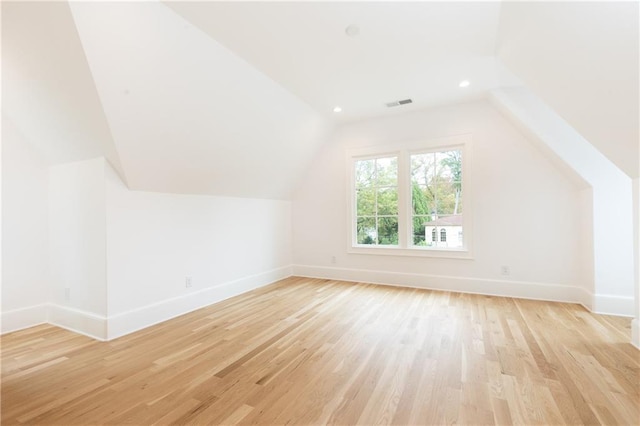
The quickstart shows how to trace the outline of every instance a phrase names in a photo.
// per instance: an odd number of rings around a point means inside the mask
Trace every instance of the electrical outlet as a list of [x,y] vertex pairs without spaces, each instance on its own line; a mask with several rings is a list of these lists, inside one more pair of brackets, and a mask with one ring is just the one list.
[[331,264],[336,264],[337,262],[336,256],[331,256]]
[[70,300],[70,288],[68,287],[67,286],[64,290],[64,300],[67,302],[71,301]]
[[510,267],[506,265],[502,265],[504,266],[501,266],[501,275],[505,276],[509,276],[510,274]]
[[188,276],[187,276],[185,280],[185,288],[191,288],[192,286],[192,277]]

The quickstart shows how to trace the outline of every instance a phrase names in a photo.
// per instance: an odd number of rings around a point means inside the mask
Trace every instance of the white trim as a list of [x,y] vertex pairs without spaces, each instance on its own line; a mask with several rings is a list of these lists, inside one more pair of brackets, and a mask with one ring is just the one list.
[[62,306],[55,304],[49,304],[48,315],[48,323],[101,341],[106,341],[107,320],[106,317],[73,308]]
[[499,280],[471,277],[460,277],[425,274],[354,269],[322,267],[303,265],[294,265],[294,275],[306,277],[332,279],[347,281],[437,290],[498,296],[575,303],[582,303],[584,299],[583,289],[571,285]]
[[[347,222],[349,231],[347,237],[347,252],[354,254],[365,254],[463,259],[473,259],[473,232],[472,209],[473,200],[472,179],[472,134],[463,134],[420,141],[412,141],[383,146],[370,146],[346,150],[347,180]],[[464,238],[464,246],[459,249],[413,247],[412,242],[412,233],[409,225],[412,221],[410,193],[406,193],[410,187],[409,167],[407,163],[411,155],[426,152],[435,152],[449,149],[462,149],[464,175],[463,184]],[[398,246],[357,245],[356,241],[357,235],[356,225],[354,220],[356,205],[354,192],[355,182],[355,161],[366,159],[380,158],[389,156],[398,156],[398,220],[399,224],[398,235]]]
[[55,304],[43,304],[16,310],[2,312],[2,334],[27,328],[37,325],[46,323],[102,341],[110,340],[176,317],[238,295],[292,276],[293,267],[289,265],[228,282],[196,292],[191,293],[107,317],[76,309]]
[[43,303],[38,305],[7,311],[1,313],[1,333],[3,334],[24,329],[38,325],[47,323],[47,304]]
[[638,318],[634,318],[631,323],[632,335],[631,341],[632,345],[639,349],[640,349],[640,327]]
[[165,321],[238,295],[270,284],[288,277],[292,276],[292,267],[291,265],[249,276],[198,291],[145,306],[110,316],[108,320],[108,340],[114,339],[139,330]]
[[349,246],[346,252],[351,254],[372,255],[399,256],[426,257],[437,258],[458,259],[473,260],[474,258],[469,250],[465,250],[441,248],[435,248],[437,249],[418,247],[410,248],[406,248],[383,246],[365,246],[360,245],[356,246]]
[[622,316],[627,317],[633,317],[635,312],[634,305],[634,297],[607,295],[595,294],[593,297],[593,312],[598,314]]

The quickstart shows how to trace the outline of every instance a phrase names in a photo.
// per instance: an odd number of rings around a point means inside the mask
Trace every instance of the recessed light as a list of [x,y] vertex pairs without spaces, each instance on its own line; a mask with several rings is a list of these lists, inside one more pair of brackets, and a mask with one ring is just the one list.
[[336,106],[333,108],[333,112],[338,113],[342,111],[342,108],[340,106]]
[[464,80],[459,83],[459,87],[464,88],[464,87],[468,87],[470,84],[471,83],[467,80]]
[[354,24],[351,24],[345,28],[345,32],[347,36],[354,37],[358,35],[360,31],[360,30],[358,26]]

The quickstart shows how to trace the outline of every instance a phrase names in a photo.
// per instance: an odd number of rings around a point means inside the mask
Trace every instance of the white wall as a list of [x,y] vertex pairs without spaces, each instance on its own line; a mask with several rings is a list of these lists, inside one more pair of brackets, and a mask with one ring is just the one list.
[[635,299],[634,310],[634,319],[632,322],[632,342],[636,347],[640,348],[640,177],[633,180],[633,209],[634,231],[634,295]]
[[632,180],[612,162],[546,104],[524,87],[493,90],[490,99],[492,103],[514,122],[527,131],[531,139],[553,158],[558,158],[583,178],[592,188],[592,226],[594,278],[593,310],[597,312],[632,316],[634,313],[633,302],[634,295],[633,222]]
[[48,209],[47,205],[48,173],[46,165],[12,122],[3,113],[2,120],[2,302],[2,333],[34,325],[46,321],[46,308],[44,304],[48,301]]
[[107,291],[106,272],[106,214],[104,173],[105,161],[102,157],[95,159],[52,166],[49,171],[49,250],[51,298],[50,321],[58,325],[100,338],[106,338]]
[[[582,301],[589,284],[580,279],[588,262],[580,248],[581,211],[584,186],[576,185],[574,180],[561,173],[548,159],[486,102],[431,109],[396,117],[365,121],[339,127],[332,141],[316,159],[294,201],[294,274],[338,278],[548,299]],[[474,260],[347,254],[346,179],[346,149],[451,136],[466,133],[472,134],[473,176],[468,177],[474,191],[473,222]],[[510,266],[511,275],[507,277],[499,275],[501,265]],[[336,264],[331,263],[331,256],[336,256]]]
[[[3,132],[3,265],[2,332],[22,328],[46,321],[103,340],[116,337],[270,283],[291,275],[291,202],[255,199],[153,193],[130,191],[104,158],[99,158],[47,167],[41,163],[13,127],[5,125]],[[191,287],[187,289],[185,279],[191,277]]]
[[[129,191],[116,174],[108,167],[107,172],[107,255],[109,338],[115,337],[291,275],[291,203],[283,201]],[[191,277],[192,288],[186,288],[186,276]]]

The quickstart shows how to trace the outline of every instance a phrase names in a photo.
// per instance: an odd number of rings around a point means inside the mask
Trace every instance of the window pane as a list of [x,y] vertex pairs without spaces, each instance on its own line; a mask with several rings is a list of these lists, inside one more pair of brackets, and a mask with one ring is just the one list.
[[377,207],[378,205],[378,215],[398,215],[398,193],[397,188],[393,187],[394,188],[382,188],[378,190]]
[[412,183],[412,210],[413,214],[420,215],[429,215],[435,211],[435,207],[434,200],[433,196],[426,186],[419,185],[415,183]]
[[412,200],[412,242],[414,246],[443,247],[462,247],[462,212],[462,151],[458,149],[431,153],[417,154],[411,156]]
[[375,160],[371,159],[372,160],[359,160],[355,162],[356,187],[374,186],[375,181]]
[[359,216],[375,216],[375,196],[376,194],[375,189],[371,188],[357,190],[356,195],[357,200],[356,215]]
[[425,154],[417,154],[411,156],[411,174],[412,182],[423,185],[429,185],[435,174],[435,153],[427,153]]
[[377,186],[397,186],[397,157],[390,157],[388,158],[382,158],[376,159],[377,175]]
[[[409,246],[420,246],[436,248],[463,247],[462,210],[462,149],[448,149],[447,150],[421,153],[408,155],[409,165],[408,176],[411,180],[411,188],[403,188],[407,193],[411,211],[410,223],[406,224],[410,229]],[[357,234],[355,238],[358,244],[378,245],[382,246],[399,245],[399,220],[405,220],[399,218],[398,156],[391,156],[354,161],[355,167],[356,183],[353,189],[356,200],[355,219],[357,223]]]
[[425,228],[425,224],[430,220],[430,216],[414,216],[412,220],[412,225],[413,245],[421,246],[425,246],[429,245],[430,239],[426,239]]
[[449,158],[449,151],[445,152],[439,152],[435,153],[436,163],[435,171],[435,175],[445,179],[450,180],[451,178],[451,170],[446,160]]
[[398,217],[380,217],[378,220],[378,244],[383,245],[398,245]]
[[462,154],[461,150],[453,150],[437,153],[437,177],[438,201],[437,212],[440,214],[460,214],[460,199],[462,172]]
[[376,225],[376,221],[375,217],[361,217],[357,219],[357,244],[375,244],[377,238]]
[[437,174],[445,178],[449,181],[460,181],[462,178],[462,152],[459,150],[451,150],[437,153],[436,157],[437,161]]
[[448,214],[446,215],[454,214],[456,195],[457,191],[453,184],[453,182],[440,178],[437,185],[435,189],[437,196],[437,206],[436,211],[439,215]]

